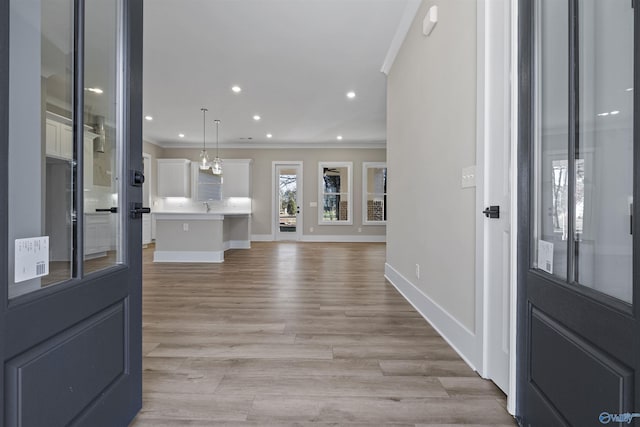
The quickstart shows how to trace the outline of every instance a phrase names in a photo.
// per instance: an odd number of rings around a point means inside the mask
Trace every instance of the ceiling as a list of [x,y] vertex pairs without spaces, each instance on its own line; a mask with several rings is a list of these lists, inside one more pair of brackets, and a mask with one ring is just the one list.
[[[206,133],[207,147],[215,145],[214,119],[220,119],[220,145],[256,147],[283,146],[382,146],[386,140],[386,76],[380,71],[411,0],[146,0],[145,5],[144,36],[144,114],[152,116],[154,121],[144,121],[144,139],[162,146],[202,147],[203,138],[203,117],[201,107],[208,107]],[[236,95],[230,88],[239,85],[243,90]],[[355,91],[355,99],[346,97],[348,91]],[[259,122],[253,119],[253,115],[261,115]]]

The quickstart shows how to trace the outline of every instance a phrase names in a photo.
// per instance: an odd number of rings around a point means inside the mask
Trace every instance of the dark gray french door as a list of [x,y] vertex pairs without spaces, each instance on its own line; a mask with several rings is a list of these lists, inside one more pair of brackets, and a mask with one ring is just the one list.
[[127,426],[141,406],[141,216],[138,209],[142,194],[141,177],[131,169],[141,169],[142,0],[0,0],[0,300],[0,357],[2,361],[0,397],[0,426]]
[[636,202],[640,185],[640,145],[638,141],[639,90],[638,55],[639,42],[638,13],[631,0],[521,0],[519,4],[520,87],[519,150],[519,318],[518,417],[524,426],[561,426],[640,425],[640,243],[640,211]]

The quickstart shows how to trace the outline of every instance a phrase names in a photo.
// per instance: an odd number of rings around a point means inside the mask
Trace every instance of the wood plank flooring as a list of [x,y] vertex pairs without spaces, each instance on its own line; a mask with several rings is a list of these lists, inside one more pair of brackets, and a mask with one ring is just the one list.
[[131,426],[137,427],[210,426],[381,426],[517,425],[506,410],[505,396],[490,382],[480,379],[384,278],[385,244],[253,243],[251,250],[227,251],[224,264],[152,264],[152,247],[144,251],[143,318],[143,409]]

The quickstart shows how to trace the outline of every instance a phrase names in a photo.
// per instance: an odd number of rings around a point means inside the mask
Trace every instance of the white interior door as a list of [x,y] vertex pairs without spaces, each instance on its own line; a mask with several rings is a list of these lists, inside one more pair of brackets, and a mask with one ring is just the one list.
[[303,187],[302,182],[302,162],[295,162],[293,163],[274,163],[274,218],[275,240],[292,240],[296,241],[301,239],[303,227],[302,222],[302,191]]
[[510,283],[511,249],[510,207],[511,201],[510,163],[511,159],[510,142],[510,85],[509,81],[510,55],[509,43],[510,37],[510,20],[508,2],[502,1],[485,4],[484,123],[484,191],[482,208],[499,207],[499,216],[488,214],[483,221],[484,328],[484,376],[490,379],[507,394],[509,394],[510,334]]

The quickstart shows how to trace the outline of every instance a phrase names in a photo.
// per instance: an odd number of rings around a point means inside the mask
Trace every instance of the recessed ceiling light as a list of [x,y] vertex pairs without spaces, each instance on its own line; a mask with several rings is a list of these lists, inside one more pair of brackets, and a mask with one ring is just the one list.
[[240,93],[242,90],[242,88],[236,85],[235,85],[230,89],[235,93]]
[[598,116],[603,117],[608,116],[609,114],[609,112],[605,112],[603,113],[599,113]]
[[178,135],[180,138],[184,138],[185,136],[185,134],[181,133]]
[[273,135],[269,133],[270,134],[266,134],[267,139],[268,138],[272,138],[273,136]]
[[254,115],[253,118],[256,122],[257,121],[261,120],[261,117],[258,115]]
[[149,115],[148,115],[144,117],[146,119],[144,120],[151,121],[153,120],[153,117]]
[[349,92],[347,92],[346,96],[350,99],[352,99],[356,97],[356,96],[355,92],[351,91]]
[[342,140],[344,138],[340,135],[339,135],[335,138],[338,140]]
[[631,88],[627,88],[626,91],[629,92],[633,91],[634,90],[633,87],[629,87]]
[[103,90],[99,88],[87,88],[84,90],[86,90],[93,93],[98,94],[103,94]]
[[621,112],[617,110],[613,111],[611,111],[610,114],[613,115],[617,115]]

